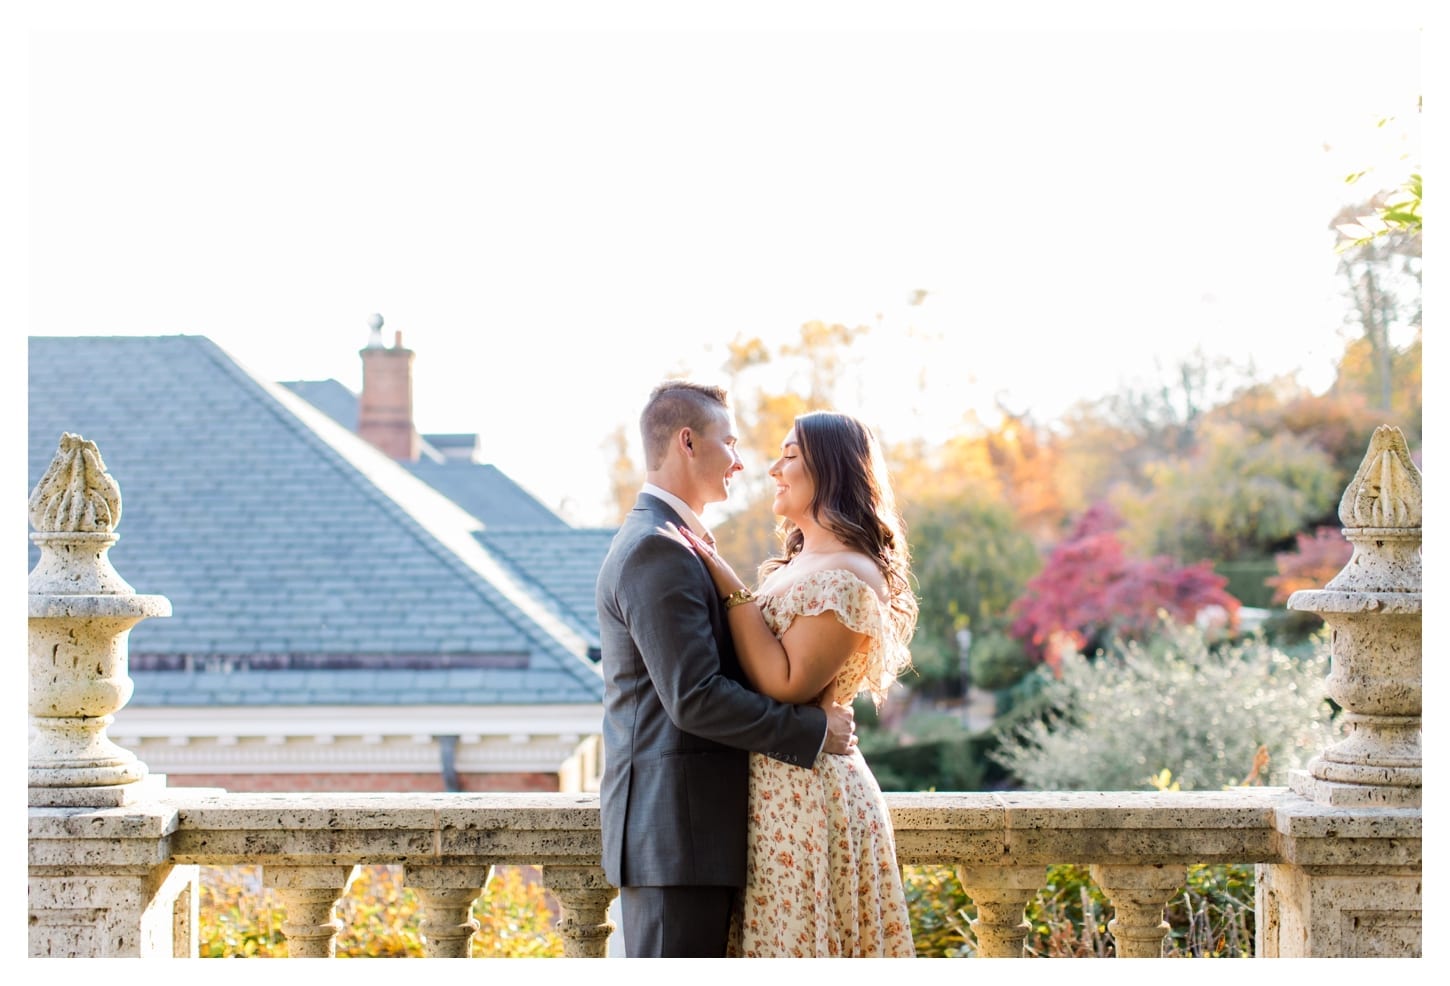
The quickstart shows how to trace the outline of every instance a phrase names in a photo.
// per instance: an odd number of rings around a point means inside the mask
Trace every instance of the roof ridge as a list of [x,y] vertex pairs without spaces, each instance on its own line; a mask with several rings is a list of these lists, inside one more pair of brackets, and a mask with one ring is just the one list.
[[[588,639],[534,598],[472,533],[484,527],[478,519],[297,394],[256,374],[214,341],[204,336],[186,336],[225,372],[251,390],[261,406],[327,458],[340,475],[401,522],[418,543],[446,565],[458,572],[524,636],[546,645],[559,661],[561,669],[592,685],[601,681],[601,672],[587,659]],[[404,505],[395,492],[420,500],[430,500],[429,513],[451,515],[458,529],[443,531]]]

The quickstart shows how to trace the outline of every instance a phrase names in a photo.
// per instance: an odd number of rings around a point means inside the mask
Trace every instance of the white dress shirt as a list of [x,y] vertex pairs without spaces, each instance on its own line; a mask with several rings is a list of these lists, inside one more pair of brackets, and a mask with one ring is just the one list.
[[710,544],[714,544],[713,536],[694,511],[676,495],[653,484],[646,482],[642,488],[642,492],[652,495],[666,502],[683,518],[691,531]]

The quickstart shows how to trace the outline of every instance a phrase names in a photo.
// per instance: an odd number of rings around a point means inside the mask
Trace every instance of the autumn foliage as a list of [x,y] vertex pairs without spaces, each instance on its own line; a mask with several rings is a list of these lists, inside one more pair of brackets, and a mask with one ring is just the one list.
[[1329,583],[1347,564],[1352,553],[1352,546],[1337,527],[1319,527],[1312,534],[1298,533],[1294,551],[1275,554],[1275,561],[1278,574],[1266,581],[1274,590],[1273,603],[1284,604],[1294,592],[1303,589],[1320,589]]
[[[276,891],[263,885],[261,866],[204,867],[200,868],[200,957],[287,957],[287,941],[282,931],[285,909]],[[335,911],[342,928],[336,939],[337,957],[421,957],[425,955],[420,906],[415,891],[404,884],[403,866],[362,866]],[[532,867],[495,867],[484,893],[473,903],[472,916],[479,926],[471,941],[473,957],[561,957],[563,945],[554,927],[556,920],[551,899]]]
[[1065,649],[1090,650],[1114,636],[1135,640],[1152,633],[1159,624],[1161,611],[1181,623],[1190,623],[1204,608],[1221,606],[1230,622],[1235,622],[1240,603],[1224,590],[1227,580],[1214,572],[1208,561],[1182,567],[1164,555],[1146,559],[1129,557],[1119,536],[1123,521],[1113,508],[1104,501],[1087,510],[1072,530],[1053,550],[1041,572],[1028,581],[1024,594],[1013,604],[1011,634],[1021,641],[1031,657],[1054,666]]

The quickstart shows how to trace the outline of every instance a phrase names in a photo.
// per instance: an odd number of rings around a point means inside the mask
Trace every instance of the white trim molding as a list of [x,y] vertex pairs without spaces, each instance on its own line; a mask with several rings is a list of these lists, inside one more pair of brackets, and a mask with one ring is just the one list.
[[547,705],[543,706],[455,706],[161,707],[126,707],[118,712],[110,732],[114,742],[136,754],[151,772],[169,774],[386,773],[435,773],[441,771],[443,750],[436,737],[455,736],[453,768],[460,774],[495,773],[574,773],[582,746],[599,733],[602,706]]

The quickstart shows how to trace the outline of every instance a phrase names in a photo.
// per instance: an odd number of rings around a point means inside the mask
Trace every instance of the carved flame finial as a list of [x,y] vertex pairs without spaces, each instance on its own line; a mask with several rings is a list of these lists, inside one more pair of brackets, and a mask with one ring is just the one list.
[[121,498],[119,486],[106,470],[96,444],[76,434],[66,433],[61,436],[58,450],[45,473],[32,492],[28,502],[30,523],[40,533],[111,532],[117,526],[121,513]]
[[1367,453],[1353,480],[1347,487],[1339,507],[1339,518],[1346,528],[1366,527],[1383,528],[1418,528],[1422,526],[1422,485],[1420,472],[1411,459],[1403,433],[1395,426],[1381,425],[1373,434]]

